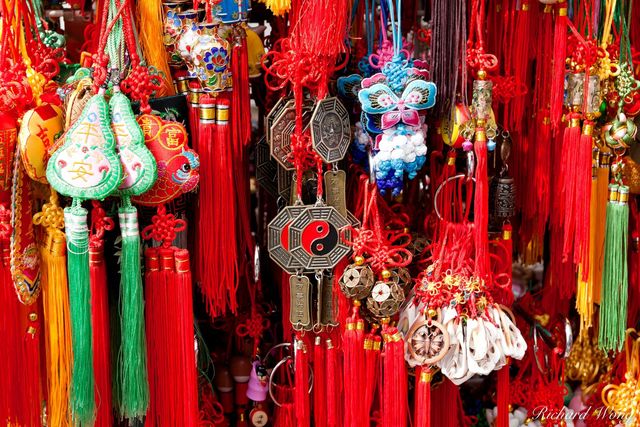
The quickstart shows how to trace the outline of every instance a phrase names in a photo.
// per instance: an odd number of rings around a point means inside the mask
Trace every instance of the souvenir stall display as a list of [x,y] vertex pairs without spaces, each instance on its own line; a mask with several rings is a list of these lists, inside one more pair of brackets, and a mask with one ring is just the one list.
[[395,427],[640,426],[640,135],[640,6],[629,0],[94,0],[82,3],[47,0],[4,0],[0,6],[0,424],[8,426]]

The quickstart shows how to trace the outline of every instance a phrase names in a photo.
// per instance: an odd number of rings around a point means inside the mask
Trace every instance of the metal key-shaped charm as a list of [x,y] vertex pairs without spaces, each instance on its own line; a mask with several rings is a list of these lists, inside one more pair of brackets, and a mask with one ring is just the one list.
[[326,204],[335,208],[344,218],[348,218],[345,193],[346,179],[346,173],[342,170],[331,170],[324,173],[324,184]]
[[289,318],[292,325],[293,329],[298,330],[308,329],[312,326],[311,313],[311,302],[310,281],[305,275],[292,275],[289,280],[290,286],[290,313]]

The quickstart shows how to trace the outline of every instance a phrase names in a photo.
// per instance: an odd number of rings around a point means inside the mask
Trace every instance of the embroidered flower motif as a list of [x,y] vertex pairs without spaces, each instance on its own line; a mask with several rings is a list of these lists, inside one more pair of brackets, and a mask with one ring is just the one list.
[[228,54],[227,50],[221,47],[213,47],[205,53],[203,59],[206,65],[207,71],[222,72],[227,68],[228,60]]

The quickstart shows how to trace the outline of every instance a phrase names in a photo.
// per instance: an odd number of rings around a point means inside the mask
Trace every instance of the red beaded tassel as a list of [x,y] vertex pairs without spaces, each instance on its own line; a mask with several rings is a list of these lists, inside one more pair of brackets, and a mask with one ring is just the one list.
[[111,385],[110,330],[109,300],[107,282],[107,270],[104,255],[104,231],[113,229],[113,222],[111,218],[106,217],[106,213],[98,201],[92,201],[93,207],[91,214],[91,231],[89,247],[89,261],[91,292],[92,324],[93,338],[93,359],[95,379],[95,397],[97,404],[95,427],[111,427],[113,423]]
[[426,366],[416,368],[415,398],[414,399],[414,427],[431,427],[431,380],[432,376],[431,367]]
[[354,379],[364,378],[364,355],[363,351],[364,341],[364,322],[359,315],[359,302],[354,301],[352,316],[347,319],[342,340],[343,352],[343,356],[344,400],[344,427],[357,427],[368,425],[369,418],[364,419],[360,415],[363,409],[362,401],[359,399],[360,393],[360,384]]
[[495,427],[509,427],[509,397],[510,381],[509,372],[510,364],[508,359],[507,364],[500,369],[497,373],[497,415]]
[[550,117],[552,126],[555,132],[559,127],[561,122],[564,93],[565,75],[565,67],[567,40],[567,23],[568,19],[567,14],[567,1],[562,1],[556,5],[553,52],[553,67],[551,85],[550,91],[551,95],[550,106]]
[[306,427],[310,426],[310,413],[309,390],[309,364],[307,350],[305,345],[302,339],[295,339],[294,381],[295,385],[294,392],[294,402],[296,422],[296,427]]
[[324,342],[320,336],[315,337],[313,366],[314,370],[314,385],[313,390],[314,402],[313,406],[314,416],[314,425],[317,427],[327,427],[327,398],[326,394],[327,388],[327,366]]
[[404,342],[397,328],[385,326],[383,330],[384,345],[383,350],[383,365],[382,388],[383,392],[382,411],[382,427],[405,427],[407,423],[408,399],[407,395],[408,391],[407,376],[404,357]]
[[229,124],[229,101],[221,93],[218,100],[208,97],[200,97],[199,153],[201,165],[200,172],[200,189],[197,228],[198,235],[204,237],[197,240],[198,277],[208,313],[214,317],[225,313],[228,307],[234,313],[237,307],[236,296],[238,268],[237,260],[236,206],[233,196],[235,192],[235,184],[233,178],[233,166]]
[[146,267],[145,272],[145,288],[148,360],[150,395],[150,407],[145,422],[147,426],[170,425],[193,427],[198,426],[198,399],[196,359],[193,341],[194,333],[193,322],[194,318],[192,302],[192,283],[188,251],[171,246],[177,232],[185,229],[185,223],[166,213],[164,207],[160,207],[153,219],[154,224],[143,230],[143,237],[163,242],[161,247],[148,248],[145,252]]

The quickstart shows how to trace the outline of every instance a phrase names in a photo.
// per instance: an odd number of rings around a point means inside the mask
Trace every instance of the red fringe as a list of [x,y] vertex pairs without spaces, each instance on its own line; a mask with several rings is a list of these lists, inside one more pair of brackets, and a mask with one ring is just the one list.
[[364,354],[365,374],[364,379],[364,411],[366,411],[365,415],[369,420],[378,382],[380,358],[380,352],[382,341],[381,337],[377,334],[374,328],[365,338]]
[[361,417],[364,407],[361,403],[359,396],[361,395],[360,385],[358,381],[352,380],[358,378],[364,378],[364,322],[359,315],[359,306],[354,306],[352,315],[347,321],[344,332],[342,341],[343,355],[344,360],[343,365],[344,391],[344,427],[357,427],[368,425],[369,418]]
[[416,379],[414,405],[415,420],[414,421],[414,427],[431,427],[431,371],[430,367],[425,366],[416,368]]
[[384,394],[382,405],[382,427],[406,427],[407,423],[408,407],[408,392],[407,375],[404,358],[404,342],[396,327],[389,327],[382,332],[385,339],[383,354],[383,365],[382,388]]
[[90,250],[90,274],[93,342],[93,358],[95,378],[95,398],[97,405],[95,427],[111,427],[113,423],[111,386],[110,334],[110,321],[107,281],[107,273],[103,249],[103,241],[92,240]]
[[342,392],[342,386],[340,379],[342,378],[338,359],[338,351],[333,345],[332,340],[327,340],[326,359],[326,377],[327,375],[326,387],[326,427],[335,427],[342,426],[342,420],[340,414],[340,407]]
[[564,92],[566,51],[567,41],[567,1],[556,4],[556,10],[554,34],[553,68],[550,92],[551,98],[550,106],[551,104],[550,116],[551,122],[554,132],[559,128],[561,122]]
[[280,406],[276,406],[274,412],[273,427],[297,427],[294,403],[292,403],[293,395],[293,388],[276,385],[274,387],[277,401],[282,404]]
[[314,384],[313,388],[314,402],[314,425],[317,427],[327,427],[327,388],[328,376],[332,374],[327,369],[327,364],[325,352],[325,344],[320,336],[317,336],[315,340],[314,349],[314,358],[313,362],[314,374]]
[[588,280],[590,264],[590,221],[591,191],[593,171],[592,172],[593,146],[593,138],[589,131],[585,132],[589,127],[593,131],[594,127],[594,123],[588,120],[585,120],[582,134],[580,138],[578,150],[576,154],[576,201],[575,205],[576,225],[574,240],[574,249],[573,258],[574,264],[582,264],[582,281]]
[[[0,244],[2,252],[0,259],[0,324],[0,360],[2,372],[0,376],[0,420],[7,425],[41,426],[41,404],[42,400],[41,375],[39,320],[42,314],[38,303],[31,306],[25,306],[20,303],[15,292],[10,271],[9,241],[8,237],[0,239]],[[28,316],[33,313],[37,320],[30,320]]]
[[433,425],[439,427],[460,427],[459,418],[459,414],[453,407],[459,396],[459,389],[451,381],[446,378],[444,378],[443,382],[432,391],[431,420]]
[[487,147],[486,138],[482,137],[476,139],[474,146],[476,160],[474,206],[474,230],[476,274],[482,279],[487,280],[489,275],[488,225],[489,218],[488,209],[488,188]]
[[309,390],[309,364],[307,351],[304,345],[301,341],[296,340],[295,360],[294,365],[294,380],[295,384],[294,393],[294,401],[296,424],[297,427],[306,427],[310,426],[310,413]]
[[[235,187],[233,176],[234,165],[230,139],[230,127],[226,117],[221,117],[221,112],[228,112],[229,103],[224,94],[220,94],[217,104],[218,120],[216,124],[201,122],[199,131],[200,179],[199,205],[197,226],[198,230],[197,267],[198,277],[209,315],[213,317],[224,314],[228,307],[234,314],[237,309],[236,291],[238,284],[238,266],[236,220]],[[216,103],[214,99],[203,97],[200,101],[201,105]]]
[[509,394],[510,382],[509,371],[510,363],[509,362],[497,372],[497,417],[495,427],[509,427]]
[[188,427],[198,426],[198,398],[196,360],[194,346],[193,310],[192,301],[191,276],[188,250],[173,248],[150,248],[145,251],[146,269],[145,274],[147,342],[150,395],[150,403],[145,425],[150,427],[158,425],[178,425]]

